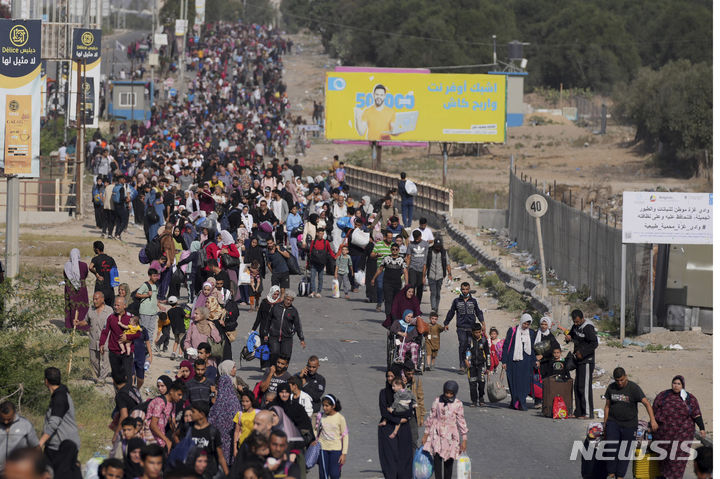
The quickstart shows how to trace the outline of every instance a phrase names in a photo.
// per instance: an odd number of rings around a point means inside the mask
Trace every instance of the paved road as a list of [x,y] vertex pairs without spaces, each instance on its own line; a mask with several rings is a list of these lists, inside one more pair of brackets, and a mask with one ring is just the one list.
[[[343,470],[343,478],[382,478],[377,450],[378,394],[384,383],[386,334],[380,323],[382,319],[373,306],[363,302],[364,294],[354,294],[350,300],[328,298],[331,278],[326,275],[324,297],[319,299],[298,298],[295,303],[300,312],[308,348],[303,351],[299,342],[295,342],[290,372],[298,372],[308,355],[315,354],[321,358],[320,371],[327,379],[327,390],[340,398],[349,426],[350,448],[347,462]],[[564,478],[579,477],[580,463],[568,460],[572,440],[582,438],[587,423],[573,420],[555,421],[540,416],[537,411],[520,412],[508,409],[506,402],[481,408],[464,408],[469,427],[468,450],[473,466],[474,477],[493,478]],[[427,373],[422,377],[428,411],[446,379],[455,379],[460,385],[459,399],[469,401],[468,382],[453,369],[457,359],[457,338],[452,330],[442,336],[441,350],[434,370]],[[238,339],[234,345],[234,357],[239,357],[239,351],[255,316],[242,312]],[[257,362],[242,364],[251,385],[261,378]],[[448,304],[452,297],[448,291],[441,302]],[[429,309],[426,296],[422,307],[423,311]],[[292,280],[293,289],[297,287],[297,277]]]
[[149,31],[137,30],[123,31],[103,38],[103,61],[101,65],[101,73],[109,77],[114,74],[115,78],[119,78],[120,71],[124,69],[129,77],[131,69],[131,63],[126,54],[127,50],[121,51],[116,48],[116,41],[120,42],[126,48],[131,42],[140,40],[146,37]]

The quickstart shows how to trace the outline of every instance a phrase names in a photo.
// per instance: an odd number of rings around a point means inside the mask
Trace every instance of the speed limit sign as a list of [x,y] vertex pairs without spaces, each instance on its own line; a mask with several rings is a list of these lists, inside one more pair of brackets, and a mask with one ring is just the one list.
[[548,206],[547,201],[545,197],[539,194],[533,194],[527,198],[525,205],[527,211],[532,217],[539,218],[546,214]]

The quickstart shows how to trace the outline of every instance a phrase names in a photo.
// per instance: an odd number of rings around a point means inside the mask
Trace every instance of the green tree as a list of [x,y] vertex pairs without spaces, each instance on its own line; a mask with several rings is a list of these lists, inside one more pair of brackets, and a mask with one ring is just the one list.
[[627,86],[618,87],[615,94],[615,112],[618,117],[636,126],[636,140],[643,141],[656,152],[656,158],[661,165],[671,167],[681,174],[691,174],[695,172],[706,150],[711,154],[713,137],[712,120],[712,67],[706,63],[693,64],[686,59],[669,63],[658,70],[653,70],[647,67],[641,69],[635,79]]

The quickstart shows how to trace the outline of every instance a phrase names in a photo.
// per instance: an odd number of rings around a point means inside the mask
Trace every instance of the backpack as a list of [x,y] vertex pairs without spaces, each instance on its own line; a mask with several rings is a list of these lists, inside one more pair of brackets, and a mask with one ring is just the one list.
[[[136,295],[138,293],[139,287],[131,293],[130,296],[132,302],[127,306],[126,311],[130,314],[134,316],[138,316],[139,312],[140,304],[145,300],[150,298],[137,298]],[[147,281],[143,283],[146,285],[151,292],[152,290],[152,285]]]
[[[317,240],[313,240],[311,243],[309,260],[311,264],[319,266],[325,266],[328,261],[328,255],[326,247],[321,250],[316,249],[315,246]],[[326,242],[327,240],[324,239],[320,241]]]
[[162,249],[159,236],[157,236],[149,241],[145,247],[145,256],[150,262],[154,260],[158,260],[162,255]]
[[113,189],[112,196],[111,194],[111,199],[113,203],[119,203],[120,201],[120,189],[119,185],[116,185]]
[[120,285],[119,272],[117,268],[117,266],[113,266],[110,271],[110,284],[112,287],[116,287]]

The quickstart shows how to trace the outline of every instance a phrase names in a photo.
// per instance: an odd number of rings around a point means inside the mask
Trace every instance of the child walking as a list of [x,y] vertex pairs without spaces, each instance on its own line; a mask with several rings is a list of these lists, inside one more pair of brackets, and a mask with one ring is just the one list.
[[432,311],[429,316],[429,329],[426,341],[426,355],[429,362],[426,366],[426,369],[430,370],[434,367],[440,346],[440,334],[445,331],[445,329],[442,324],[438,324],[438,314],[436,311]]
[[482,323],[475,323],[472,328],[472,335],[466,355],[466,365],[469,383],[471,400],[470,407],[484,406],[483,400],[485,385],[485,378],[488,373],[491,364],[489,342],[482,330]]
[[341,255],[336,260],[336,265],[334,277],[340,282],[343,290],[345,299],[349,299],[349,293],[351,289],[350,275],[353,275],[352,261],[349,252],[349,248],[347,245],[343,245],[341,249]]
[[344,465],[348,451],[348,444],[349,440],[347,423],[343,415],[340,414],[341,408],[340,401],[333,394],[328,394],[322,397],[323,414],[317,422],[317,429],[316,433],[322,449],[318,463],[319,465],[319,479],[339,479],[341,476],[341,467]]

